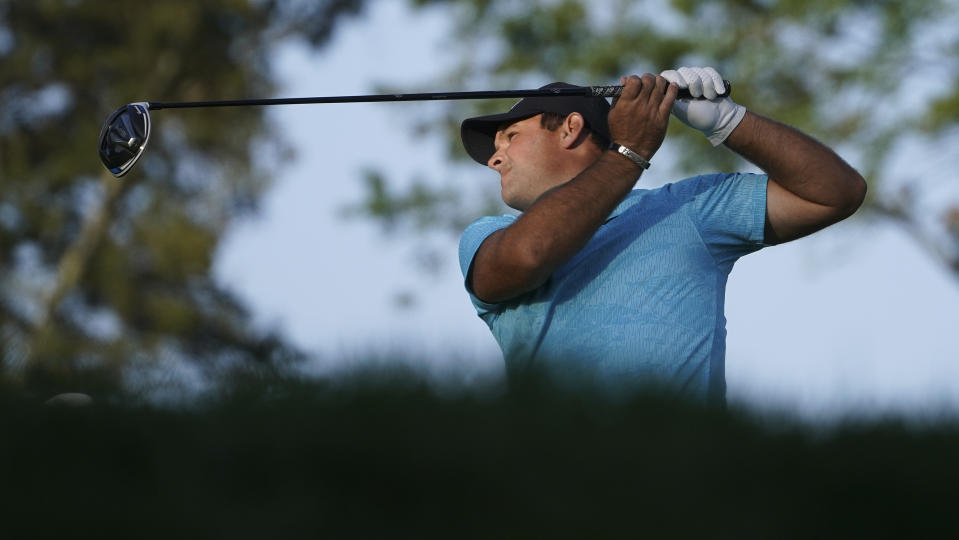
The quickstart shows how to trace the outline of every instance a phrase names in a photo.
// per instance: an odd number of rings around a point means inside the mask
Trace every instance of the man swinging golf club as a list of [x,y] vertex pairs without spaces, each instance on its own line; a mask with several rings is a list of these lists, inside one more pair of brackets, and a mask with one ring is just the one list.
[[[682,68],[653,75],[623,77],[623,91],[612,107],[600,97],[523,98],[506,113],[466,119],[460,130],[468,155],[500,174],[503,201],[522,214],[480,218],[462,234],[459,251],[461,267],[472,303],[501,346],[509,375],[544,372],[563,382],[628,388],[646,383],[663,384],[699,402],[725,404],[725,285],[735,260],[761,248],[806,236],[852,215],[864,200],[866,185],[860,174],[824,145],[797,130],[754,113],[723,96],[723,78],[712,68]],[[714,147],[723,144],[763,170],[766,174],[714,174],[688,178],[657,189],[632,189],[664,140],[670,114],[705,134]],[[676,99],[679,88],[688,90],[694,99]]]

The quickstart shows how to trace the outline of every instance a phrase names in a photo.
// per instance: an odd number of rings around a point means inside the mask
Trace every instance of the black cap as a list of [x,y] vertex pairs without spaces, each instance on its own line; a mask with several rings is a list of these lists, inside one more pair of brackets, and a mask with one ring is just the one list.
[[[567,96],[545,97],[525,97],[518,101],[508,112],[465,119],[461,126],[461,137],[467,153],[479,163],[486,165],[490,157],[495,153],[494,140],[498,127],[508,121],[516,121],[545,112],[559,113],[565,116],[573,112],[580,112],[590,129],[599,133],[606,138],[610,138],[607,118],[610,106],[607,100],[601,97]],[[560,88],[582,88],[568,83],[556,82],[544,86],[539,89]]]

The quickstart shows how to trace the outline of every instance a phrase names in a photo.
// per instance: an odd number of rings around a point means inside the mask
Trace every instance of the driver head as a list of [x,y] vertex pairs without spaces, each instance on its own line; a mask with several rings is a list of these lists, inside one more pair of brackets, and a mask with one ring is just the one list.
[[146,146],[150,136],[151,126],[148,103],[142,102],[125,105],[112,113],[103,126],[99,138],[99,155],[102,163],[117,178],[122,177],[132,168],[139,158]]

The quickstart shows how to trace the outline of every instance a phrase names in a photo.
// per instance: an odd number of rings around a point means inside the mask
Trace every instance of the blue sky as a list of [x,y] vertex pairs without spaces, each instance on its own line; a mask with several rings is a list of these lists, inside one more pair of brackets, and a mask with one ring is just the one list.
[[[361,200],[361,170],[372,162],[400,181],[426,170],[434,177],[463,176],[465,181],[498,184],[497,175],[446,163],[441,139],[413,137],[405,125],[437,103],[398,103],[276,107],[270,112],[297,150],[297,158],[282,168],[259,216],[239,222],[228,234],[217,257],[217,275],[253,307],[260,325],[280,329],[298,344],[317,353],[316,371],[336,369],[370,353],[397,349],[429,360],[424,369],[466,380],[502,376],[502,360],[494,340],[474,313],[461,285],[454,237],[440,234],[432,240],[447,247],[439,275],[422,276],[413,262],[416,244],[402,235],[385,236],[377,225],[341,218],[341,209]],[[896,226],[853,220],[797,242],[771,248],[739,260],[731,276],[727,293],[727,380],[729,401],[794,412],[810,417],[897,411],[928,412],[944,407],[959,411],[959,280],[938,266]],[[342,25],[331,45],[312,56],[294,44],[278,51],[275,66],[283,84],[278,96],[333,95],[372,92],[375,82],[410,86],[430,80],[455,61],[443,46],[449,27],[441,11],[411,14],[399,2],[376,3],[365,17]],[[661,167],[645,174],[637,187],[650,187],[670,181]],[[417,300],[407,307],[396,301],[399,293],[410,293]],[[668,139],[661,154],[668,157]],[[477,89],[435,88],[439,91]]]

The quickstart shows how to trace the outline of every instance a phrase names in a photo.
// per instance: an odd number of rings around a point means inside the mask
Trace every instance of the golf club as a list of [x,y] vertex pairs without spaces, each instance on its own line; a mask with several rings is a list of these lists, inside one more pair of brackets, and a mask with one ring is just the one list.
[[[102,127],[99,137],[99,156],[106,168],[117,178],[122,177],[135,165],[149,141],[151,130],[150,110],[182,108],[308,104],[445,100],[490,99],[561,96],[614,98],[620,95],[623,86],[586,86],[569,88],[550,88],[529,90],[477,91],[339,96],[290,98],[247,99],[212,101],[173,102],[136,102],[123,106],[112,113]],[[691,99],[688,90],[681,89],[678,98]],[[720,97],[728,96],[731,89],[730,81],[725,81],[725,91]]]

